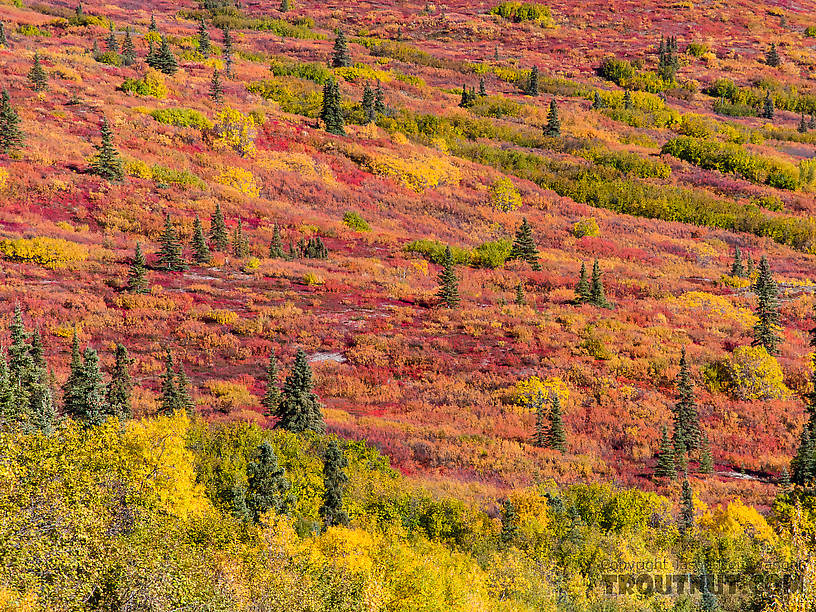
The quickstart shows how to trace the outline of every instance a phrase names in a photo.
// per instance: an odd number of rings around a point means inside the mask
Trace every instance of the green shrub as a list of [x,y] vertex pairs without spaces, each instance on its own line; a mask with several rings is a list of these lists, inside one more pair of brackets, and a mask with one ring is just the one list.
[[264,81],[256,81],[247,85],[247,90],[258,95],[267,100],[275,101],[284,112],[315,118],[319,115],[322,103],[322,94],[313,87],[299,80],[286,80],[269,79]]
[[320,85],[324,85],[332,76],[332,72],[325,64],[319,63],[312,63],[292,62],[276,58],[271,62],[270,69],[274,76],[292,76],[309,80]]
[[587,237],[594,237],[600,235],[600,229],[596,220],[594,217],[590,217],[581,219],[574,224],[572,232],[574,236],[578,238]]
[[530,2],[506,1],[494,7],[490,10],[490,14],[494,14],[515,22],[520,22],[531,21],[539,24],[548,26],[552,25],[552,19],[551,12],[549,7],[540,3]]
[[710,51],[710,49],[706,43],[690,42],[685,50],[687,54],[697,58],[701,57]]
[[512,249],[512,241],[506,238],[502,238],[495,241],[486,242],[476,247],[472,255],[472,263],[474,266],[493,269],[497,268],[503,265],[510,256]]
[[784,204],[782,200],[776,195],[767,195],[756,198],[752,201],[755,205],[768,210],[779,212],[783,210]]
[[816,26],[808,26],[805,30],[804,32],[805,36],[810,37],[816,37]]
[[113,51],[105,51],[96,54],[94,58],[97,62],[118,67],[122,66],[122,61],[123,59],[121,55]]
[[[420,254],[433,263],[440,264],[442,263],[447,245],[439,241],[427,239],[419,239],[406,244],[402,249],[407,252]],[[455,263],[462,265],[469,265],[472,259],[472,255],[470,251],[456,246],[451,246],[451,250],[453,257]]]
[[611,151],[597,147],[589,149],[583,149],[576,152],[577,155],[600,165],[614,168],[625,174],[646,178],[668,178],[671,174],[671,168],[662,161],[644,158],[637,154],[625,151]]
[[171,184],[179,186],[183,188],[196,188],[203,189],[207,186],[202,179],[186,170],[174,170],[158,164],[151,166],[151,172],[153,180],[161,184]]
[[169,125],[180,127],[190,127],[198,129],[208,129],[212,128],[212,122],[207,119],[203,114],[196,110],[183,108],[165,108],[161,109],[155,109],[149,112],[149,115],[159,122]]
[[349,211],[343,214],[343,223],[351,229],[360,232],[367,232],[371,231],[371,228],[367,221],[357,212]]
[[33,37],[51,37],[51,32],[38,27],[32,24],[22,24],[17,28],[18,33],[24,36]]
[[168,92],[162,75],[154,70],[149,70],[143,78],[139,79],[128,78],[122,84],[119,89],[123,91],[137,94],[143,96],[150,96],[161,99],[166,97]]

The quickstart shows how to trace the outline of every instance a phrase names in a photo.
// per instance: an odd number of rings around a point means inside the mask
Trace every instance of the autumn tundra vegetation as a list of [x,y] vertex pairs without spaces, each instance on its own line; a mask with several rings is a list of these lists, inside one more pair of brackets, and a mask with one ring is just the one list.
[[816,19],[808,4],[733,2],[427,2],[201,1],[124,3],[0,0],[0,610],[429,611],[816,610],[816,283]]

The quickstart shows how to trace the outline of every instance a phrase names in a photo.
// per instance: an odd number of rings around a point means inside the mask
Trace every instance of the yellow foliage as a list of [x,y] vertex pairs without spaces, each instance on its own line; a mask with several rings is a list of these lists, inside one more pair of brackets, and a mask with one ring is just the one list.
[[256,257],[250,257],[244,264],[241,269],[246,273],[251,273],[259,269],[260,265],[260,260]]
[[562,405],[566,402],[569,397],[569,390],[564,381],[559,377],[549,377],[543,380],[534,375],[525,379],[518,381],[512,391],[512,401],[519,406],[527,406],[535,403],[539,401],[552,401],[557,396]]
[[251,157],[255,155],[254,139],[256,134],[254,118],[250,115],[246,115],[227,106],[216,115],[214,130],[215,138],[214,143],[215,149],[230,149],[244,157]]
[[176,302],[171,298],[167,296],[144,294],[134,294],[129,293],[119,295],[114,298],[114,303],[117,308],[130,310],[139,309],[167,311],[171,311],[177,308]]
[[600,235],[600,229],[596,220],[594,217],[580,219],[573,226],[573,235],[579,238],[587,236],[593,237]]
[[726,297],[714,295],[706,292],[693,291],[685,293],[676,298],[668,298],[667,302],[675,304],[684,310],[691,311],[696,317],[701,315],[707,318],[713,315],[717,315],[726,321],[735,323],[743,327],[750,327],[755,324],[756,318],[750,310],[734,306]]
[[9,175],[8,171],[4,168],[0,168],[0,191],[5,190],[8,185]]
[[152,169],[146,162],[136,159],[126,159],[124,162],[124,168],[127,175],[134,177],[144,179],[152,179]]
[[325,280],[321,276],[314,272],[310,271],[305,273],[303,277],[303,281],[306,285],[313,286],[325,284]]
[[240,382],[221,380],[208,380],[203,384],[208,390],[217,400],[220,410],[228,411],[241,406],[249,406],[254,404],[253,398],[246,385]]
[[373,82],[378,81],[385,83],[389,82],[393,80],[393,74],[389,71],[378,70],[362,63],[357,63],[353,66],[334,68],[335,75],[340,77],[349,82],[356,82],[362,80]]
[[457,184],[460,179],[460,171],[446,159],[440,157],[420,156],[409,158],[398,157],[383,153],[378,153],[368,157],[363,164],[371,172],[378,175],[395,178],[406,187],[418,193],[422,193],[425,189],[436,187],[440,184]]
[[72,263],[84,261],[88,256],[88,250],[86,246],[58,238],[37,237],[29,239],[22,238],[16,239],[8,239],[0,241],[0,253],[13,260],[32,261],[50,268],[60,268]]
[[301,177],[320,180],[331,185],[336,182],[331,170],[328,165],[318,162],[313,158],[305,153],[293,152],[263,152],[256,162],[259,167],[274,171],[288,171],[295,172]]
[[739,498],[729,503],[726,507],[718,506],[704,514],[700,519],[700,525],[716,533],[731,537],[744,535],[761,540],[769,544],[775,543],[777,537],[773,530],[768,524],[766,520],[754,507],[745,505]]
[[736,288],[745,288],[751,286],[751,281],[750,279],[737,276],[722,275],[720,279],[721,284],[729,287]]
[[522,203],[522,199],[520,194],[511,180],[507,177],[501,177],[492,184],[490,189],[492,205],[499,210],[506,212],[512,211],[518,209]]
[[38,604],[36,595],[33,593],[22,595],[5,587],[0,587],[0,612],[37,612],[42,609]]
[[245,195],[256,198],[259,197],[259,187],[253,174],[248,170],[236,167],[225,167],[216,180],[219,183],[233,188]]
[[202,320],[209,321],[224,325],[230,325],[236,322],[238,318],[237,313],[227,309],[213,309],[202,315]]
[[739,399],[750,401],[785,398],[790,394],[783,381],[783,372],[775,357],[769,354],[763,346],[744,346],[736,348],[726,362],[725,366],[728,374],[728,389]]

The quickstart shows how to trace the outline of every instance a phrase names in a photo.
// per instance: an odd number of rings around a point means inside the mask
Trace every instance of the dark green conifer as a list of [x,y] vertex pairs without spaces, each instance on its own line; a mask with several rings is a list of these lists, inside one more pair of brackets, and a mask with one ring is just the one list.
[[624,93],[623,102],[624,109],[629,110],[634,107],[631,91],[627,88]]
[[5,47],[9,46],[7,36],[6,37],[5,25],[3,21],[0,21],[0,46],[5,46]]
[[112,20],[109,24],[109,34],[106,40],[106,49],[111,52],[118,54],[120,50],[118,41],[116,37],[113,23]]
[[87,426],[95,426],[103,423],[107,415],[105,400],[105,389],[100,368],[98,355],[96,351],[88,347],[83,353],[82,374],[80,388],[77,414],[71,416],[81,421]]
[[375,96],[374,92],[366,82],[364,89],[361,104],[366,123],[371,123],[376,119],[375,102]]
[[281,5],[280,3],[279,11],[283,13],[288,12],[290,9],[290,0],[281,0]]
[[110,382],[107,387],[106,401],[107,413],[122,420],[132,418],[131,398],[133,385],[129,372],[129,367],[132,362],[127,350],[121,343],[117,343],[114,354],[115,359]]
[[596,110],[602,109],[605,106],[601,97],[598,91],[596,90],[593,97],[593,103],[592,108]]
[[549,426],[547,434],[547,447],[563,452],[567,451],[566,435],[563,423],[560,402],[558,395],[553,395],[551,402],[552,404],[549,416]]
[[32,369],[34,365],[28,342],[29,334],[26,330],[22,317],[22,311],[18,302],[15,307],[13,319],[9,327],[11,343],[8,349],[9,359],[9,370],[12,381],[19,384],[25,384],[25,379]]
[[598,259],[594,259],[590,287],[590,295],[589,302],[595,306],[602,308],[611,308],[611,304],[606,298],[601,276]]
[[344,122],[341,106],[341,101],[339,87],[336,81],[331,77],[324,86],[323,91],[323,98],[320,118],[324,123],[326,131],[332,134],[339,135],[345,135]]
[[532,229],[525,216],[517,231],[509,258],[512,259],[520,259],[529,263],[534,271],[539,271],[541,268],[538,258],[538,251],[532,233]]
[[232,251],[234,256],[238,258],[244,258],[249,256],[249,244],[244,234],[241,220],[240,218],[233,232],[232,243]]
[[777,48],[776,43],[771,43],[770,47],[766,54],[766,64],[772,67],[777,67],[781,64],[781,60]]
[[128,66],[133,65],[137,58],[136,50],[131,35],[130,27],[128,26],[125,32],[125,36],[122,45],[122,51],[123,65]]
[[485,79],[482,75],[482,77],[480,77],[479,86],[479,97],[485,97],[487,96]]
[[64,414],[73,418],[79,418],[81,410],[81,387],[83,383],[83,367],[76,327],[73,332],[70,367],[70,372],[68,377],[62,388],[63,400],[63,410]]
[[518,535],[519,527],[519,516],[514,506],[509,498],[504,501],[502,506],[501,517],[501,530],[499,539],[502,546],[509,546],[515,541]]
[[193,417],[195,413],[195,403],[192,397],[190,380],[187,376],[182,364],[178,365],[176,379],[177,405],[177,409],[185,411],[189,417]]
[[802,134],[806,133],[808,130],[808,125],[805,119],[805,115],[803,110],[800,117],[800,121],[797,127],[797,131]]
[[151,13],[151,22],[149,27],[149,31],[152,32],[158,32],[158,28],[155,19],[155,15]]
[[266,371],[266,391],[262,400],[262,404],[265,409],[264,414],[269,417],[277,415],[279,406],[282,398],[282,393],[280,385],[278,364],[274,349],[271,349],[268,364]]
[[209,96],[214,102],[219,103],[223,100],[223,88],[221,84],[219,71],[216,68],[213,72],[213,75],[210,82],[210,87]]
[[183,258],[183,249],[177,233],[172,223],[168,212],[165,217],[164,231],[161,237],[161,247],[159,253],[159,260],[163,268],[168,271],[180,271],[185,270],[187,266]]
[[217,202],[216,207],[211,217],[210,232],[210,241],[214,250],[222,252],[226,251],[229,246],[229,241],[227,228],[219,202]]
[[782,492],[789,490],[792,484],[790,475],[787,468],[783,467],[780,473],[778,481],[779,487]]
[[704,432],[701,436],[701,441],[699,449],[699,473],[707,475],[712,474],[714,466],[712,453],[708,437]]
[[693,529],[695,524],[694,515],[693,496],[691,487],[687,478],[684,478],[682,486],[681,503],[681,510],[678,525],[680,532],[684,534]]
[[674,447],[670,439],[668,432],[667,427],[663,425],[661,433],[661,440],[657,463],[654,475],[658,478],[668,478],[672,480],[676,478],[675,455]]
[[91,162],[90,167],[92,173],[106,180],[114,182],[121,181],[124,176],[124,168],[122,159],[113,144],[113,135],[106,117],[103,117],[100,131],[101,137],[101,143],[95,146],[97,152]]
[[194,259],[196,263],[204,265],[209,264],[212,258],[206,240],[201,222],[197,215],[194,222],[194,227],[192,243],[194,254]]
[[437,294],[441,301],[442,305],[448,308],[454,308],[458,306],[460,301],[458,290],[458,280],[455,269],[455,264],[450,247],[447,245],[442,262],[442,268],[439,273],[438,278],[439,286]]
[[758,268],[758,276],[754,288],[757,298],[757,308],[755,312],[758,320],[753,329],[753,346],[763,346],[771,356],[778,353],[778,346],[781,340],[777,332],[781,331],[779,312],[778,289],[770,268],[767,258],[763,255]]
[[273,447],[268,441],[264,441],[258,448],[255,460],[247,465],[247,481],[246,504],[250,516],[256,523],[264,513],[270,510],[274,510],[276,514],[285,514],[294,500],[290,490],[291,486],[286,476],[283,468],[279,466],[278,459]]
[[18,150],[22,147],[24,139],[23,135],[19,127],[20,119],[17,113],[10,103],[10,98],[7,90],[3,89],[0,99],[0,153],[5,154],[9,154]]
[[160,48],[155,57],[154,64],[154,68],[168,75],[174,75],[178,70],[178,64],[165,35],[162,35]]
[[680,371],[676,383],[678,401],[675,405],[674,412],[675,427],[674,432],[674,440],[677,457],[682,451],[686,452],[698,449],[700,445],[701,435],[698,412],[695,399],[694,387],[692,382],[690,369],[687,362],[685,348],[683,348],[680,361]]
[[670,83],[674,81],[676,73],[679,68],[679,59],[676,52],[676,45],[672,43],[672,37],[666,42],[662,37],[659,51],[658,66],[657,73],[665,83]]
[[516,285],[515,294],[515,304],[521,306],[526,304],[526,301],[523,284],[524,283],[520,282]]
[[325,424],[322,413],[322,405],[313,390],[312,370],[308,363],[305,353],[299,348],[292,370],[284,382],[282,399],[278,407],[277,415],[279,419],[276,427],[297,433],[312,431],[319,433],[325,432]]
[[278,224],[276,223],[273,228],[273,236],[270,243],[269,258],[276,259],[283,259],[285,255],[283,250],[280,232]]
[[535,429],[533,437],[533,445],[540,448],[547,448],[547,427],[545,423],[545,407],[546,403],[543,394],[539,393],[530,403],[530,407],[534,409],[536,417]]
[[531,96],[537,96],[539,91],[539,71],[537,66],[533,66],[529,74],[528,80],[525,87],[525,94]]
[[31,334],[31,345],[29,351],[34,367],[38,368],[44,371],[47,371],[47,364],[45,358],[45,353],[44,348],[39,330],[36,327]]
[[333,53],[331,63],[332,67],[336,68],[352,66],[346,38],[343,29],[338,30],[334,45]]
[[336,438],[332,437],[329,442],[325,453],[323,474],[324,486],[323,502],[319,512],[326,528],[336,525],[347,525],[349,520],[345,510],[343,501],[344,487],[348,479],[345,473],[345,469],[348,465],[347,460]]
[[802,486],[807,486],[812,483],[816,474],[816,457],[814,453],[816,450],[810,429],[807,425],[803,429],[800,439],[800,444],[797,453],[791,462],[791,479],[793,483]]
[[209,55],[211,48],[210,38],[206,23],[202,15],[199,21],[197,37],[200,53],[205,56]]
[[736,245],[735,248],[734,258],[731,269],[730,274],[731,276],[740,277],[745,277],[745,270],[743,265],[741,251],[739,245]]
[[384,96],[384,92],[381,83],[378,79],[377,84],[375,91],[375,96],[374,109],[376,113],[381,114],[385,114],[387,109],[386,108]]
[[174,372],[174,364],[172,354],[167,348],[165,360],[165,372],[162,377],[161,391],[162,395],[161,403],[159,409],[159,414],[170,415],[180,408],[179,395],[179,391],[176,382],[176,376]]
[[149,292],[149,283],[147,276],[146,260],[139,244],[137,241],[134,252],[134,256],[129,269],[128,280],[128,290],[134,293],[145,294]]
[[579,281],[576,287],[576,303],[589,303],[591,299],[590,285],[589,285],[585,263],[582,262]]
[[39,54],[35,53],[33,66],[32,67],[28,74],[28,79],[34,91],[42,92],[48,89],[48,76],[41,64]]
[[561,134],[560,120],[558,114],[557,102],[553,99],[550,103],[547,119],[547,123],[544,127],[543,131],[545,136],[552,137],[557,137]]
[[771,99],[770,91],[768,91],[765,98],[762,111],[760,116],[766,119],[770,120],[774,119],[775,107],[772,97]]

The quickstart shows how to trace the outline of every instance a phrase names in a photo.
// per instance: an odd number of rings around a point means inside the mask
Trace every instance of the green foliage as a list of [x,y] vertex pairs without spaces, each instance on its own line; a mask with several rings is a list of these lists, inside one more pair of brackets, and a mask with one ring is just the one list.
[[103,117],[100,133],[101,133],[101,143],[95,146],[97,153],[92,160],[90,166],[92,172],[97,175],[109,181],[121,181],[124,176],[124,169],[121,157],[113,144],[113,135],[108,123],[107,118]]
[[33,65],[28,74],[28,79],[34,91],[42,92],[48,90],[48,76],[41,64],[39,54],[35,52]]
[[348,46],[344,31],[339,29],[334,44],[332,58],[332,67],[337,68],[341,68],[351,66],[351,61],[349,53]]
[[134,251],[134,256],[131,262],[128,275],[128,290],[134,293],[145,294],[149,292],[149,283],[147,276],[146,260],[142,251],[140,243],[137,242]]
[[461,265],[467,265],[471,263],[472,255],[470,251],[455,246],[449,247],[443,243],[435,240],[425,239],[417,239],[405,245],[402,249],[407,252],[420,254],[430,261],[437,264],[442,264],[445,257],[446,249],[450,248],[454,263]]
[[575,154],[600,165],[613,168],[624,174],[645,178],[668,178],[672,175],[670,166],[664,162],[643,157],[637,154],[626,151],[613,151],[598,147],[578,149]]
[[534,271],[538,271],[542,269],[539,262],[537,248],[532,233],[532,228],[525,217],[517,230],[509,258],[522,260],[528,263]]
[[758,275],[754,287],[757,298],[757,306],[756,310],[757,322],[753,329],[753,346],[763,346],[771,356],[778,353],[778,345],[782,342],[779,336],[780,324],[778,290],[776,283],[773,277],[767,257],[763,255],[758,268]]
[[313,390],[312,370],[303,351],[299,349],[296,356],[294,364],[284,383],[281,401],[278,406],[276,427],[295,433],[310,431],[320,433],[326,431],[322,413],[322,405]]
[[323,92],[323,100],[320,114],[320,118],[324,123],[326,131],[332,134],[339,135],[345,135],[344,123],[345,123],[341,107],[341,101],[339,87],[335,80],[331,79],[324,85]]
[[24,136],[19,127],[20,119],[16,111],[11,105],[8,91],[4,88],[0,97],[0,153],[9,154],[18,150],[22,147],[24,140]]
[[492,269],[501,267],[510,256],[512,251],[513,245],[512,241],[506,238],[501,238],[497,240],[484,243],[476,247],[471,255],[471,262],[474,266]]
[[283,81],[275,79],[256,81],[247,85],[247,90],[258,95],[267,100],[272,100],[279,104],[282,111],[313,118],[317,118],[321,113],[321,109],[324,99],[319,92],[311,87],[304,86],[302,82]]
[[531,21],[543,26],[551,27],[554,25],[549,7],[539,3],[533,2],[506,1],[491,8],[490,13],[515,22],[522,22]]
[[270,64],[270,69],[273,75],[278,77],[287,76],[291,76],[308,80],[313,82],[319,85],[323,85],[332,78],[332,71],[325,64],[314,62],[294,62],[284,58],[274,58]]
[[592,237],[600,235],[600,229],[596,220],[594,217],[590,217],[581,219],[574,224],[572,232],[575,237],[579,238],[587,236]]
[[265,17],[255,19],[233,14],[220,14],[213,17],[212,22],[214,27],[222,29],[226,27],[238,30],[251,30],[274,33],[276,36],[306,40],[317,40],[325,38],[325,36],[315,32],[306,24],[293,24],[281,19]]
[[345,472],[348,462],[336,438],[331,438],[327,446],[324,458],[323,478],[324,484],[323,504],[320,509],[320,515],[326,528],[336,525],[346,525],[349,521],[343,502],[344,488],[349,479]]
[[51,32],[32,24],[20,24],[17,29],[18,33],[24,36],[31,37],[51,37]]
[[358,213],[353,211],[347,211],[343,216],[343,223],[351,229],[360,232],[370,232],[371,228],[367,221]]
[[684,453],[699,448],[701,440],[701,433],[694,389],[684,347],[680,362],[680,372],[676,381],[678,400],[674,408],[674,421],[673,442],[675,450],[675,456],[678,457]]
[[450,308],[454,308],[458,306],[460,301],[458,290],[458,280],[455,270],[455,262],[450,247],[446,245],[444,254],[441,262],[442,268],[439,273],[438,278],[438,282],[439,286],[437,294],[443,306]]
[[694,57],[699,58],[703,57],[707,53],[711,51],[708,45],[704,43],[697,42],[691,41],[687,46],[686,50],[686,54],[690,55]]
[[660,446],[657,463],[654,474],[658,478],[668,478],[672,480],[676,478],[675,455],[674,446],[670,439],[668,432],[667,427],[663,425],[662,429]]
[[181,271],[187,268],[183,255],[183,249],[177,233],[171,221],[169,213],[165,215],[164,229],[161,238],[161,248],[159,252],[159,260],[163,268],[168,271]]
[[179,127],[188,127],[203,130],[212,128],[212,122],[207,119],[201,112],[193,109],[181,108],[161,108],[149,111],[149,115],[154,118],[158,122]]
[[659,93],[667,88],[667,82],[655,73],[650,71],[637,71],[629,61],[615,58],[610,56],[605,58],[597,70],[598,76],[615,83],[621,87],[628,89],[645,91],[653,93]]
[[123,65],[123,56],[117,52],[108,50],[94,55],[94,58],[97,62],[113,66],[118,67]]
[[125,92],[131,92],[141,96],[149,96],[161,99],[167,96],[167,88],[161,75],[154,71],[149,71],[145,76],[140,79],[128,78],[120,85],[119,89]]

